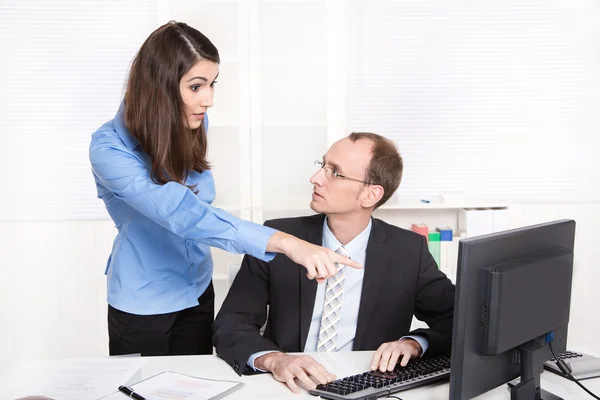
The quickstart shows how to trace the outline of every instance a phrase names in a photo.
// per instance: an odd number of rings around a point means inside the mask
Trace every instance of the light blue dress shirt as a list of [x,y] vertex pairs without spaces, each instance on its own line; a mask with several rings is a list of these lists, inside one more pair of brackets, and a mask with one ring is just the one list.
[[[358,269],[344,266],[345,270],[345,277],[341,310],[337,341],[337,351],[352,351],[356,332],[364,274],[364,268]],[[325,297],[326,283],[318,285],[310,327],[305,346],[304,352],[316,352]],[[365,265],[367,247],[373,221],[369,221],[368,226],[358,235],[344,247],[349,257],[362,265]],[[325,217],[323,228],[323,237],[322,246],[335,251],[343,245],[335,237],[328,226],[327,219]],[[401,339],[411,338],[417,341],[421,346],[424,354],[428,347],[428,341],[423,336],[403,336]],[[262,351],[251,355],[247,365],[256,370],[253,363],[257,358],[273,351]]]
[[212,278],[213,264],[209,246],[217,247],[233,253],[245,253],[269,262],[275,254],[266,252],[267,243],[275,230],[237,218],[211,205],[215,198],[215,186],[211,171],[198,172],[191,171],[186,181],[187,185],[196,185],[197,194],[184,185],[172,181],[163,185],[154,183],[150,176],[151,162],[137,141],[124,126],[124,104],[120,108],[114,119],[101,126],[92,136],[89,155],[99,197],[104,201],[106,207],[118,230],[106,268],[108,292],[108,303],[119,310],[140,315],[160,314],[178,311],[198,305],[198,299],[208,286]]

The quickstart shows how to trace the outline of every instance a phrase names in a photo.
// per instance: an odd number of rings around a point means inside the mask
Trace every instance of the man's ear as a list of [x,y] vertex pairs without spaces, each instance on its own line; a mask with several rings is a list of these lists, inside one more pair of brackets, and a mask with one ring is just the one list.
[[367,188],[367,195],[363,198],[362,205],[365,208],[369,208],[373,207],[380,201],[384,194],[384,190],[382,186],[378,185],[369,185]]

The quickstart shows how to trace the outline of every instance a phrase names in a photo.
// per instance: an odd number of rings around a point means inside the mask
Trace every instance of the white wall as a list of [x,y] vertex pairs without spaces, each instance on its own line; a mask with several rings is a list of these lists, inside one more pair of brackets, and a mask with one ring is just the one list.
[[104,355],[108,354],[106,314],[106,285],[103,273],[112,244],[114,230],[112,221],[49,222],[0,222],[0,352],[2,360],[0,364],[0,374],[18,360],[53,357],[71,357]]
[[511,227],[515,227],[566,218],[574,219],[577,223],[576,232],[574,269],[571,310],[571,320],[569,326],[568,346],[577,349],[587,349],[594,354],[600,355],[600,343],[597,339],[600,331],[600,314],[597,309],[599,303],[598,286],[600,279],[600,268],[598,268],[598,228],[600,224],[600,203],[561,204],[516,204],[510,208],[509,215]]
[[[244,215],[245,199],[264,199],[254,216],[256,220],[290,214],[280,208],[292,197],[295,204],[309,204],[308,183],[313,158],[321,156],[330,140],[331,128],[324,97],[328,65],[304,57],[311,49],[304,40],[308,38],[317,41],[326,35],[328,19],[321,14],[331,5],[331,1],[209,1],[173,0],[168,2],[168,17],[188,21],[209,35],[226,56],[219,85],[210,141],[210,154],[215,166],[219,203],[237,206],[235,214]],[[103,274],[114,235],[113,222],[106,220],[0,222],[0,375],[16,361],[24,359],[58,357],[99,356],[108,354],[106,323],[105,278]],[[560,218],[572,218],[577,221],[576,260],[569,341],[571,347],[600,353],[600,343],[594,340],[600,328],[600,314],[595,309],[598,299],[596,284],[600,279],[595,243],[600,222],[600,203],[532,204],[511,204],[509,211],[511,226],[515,227]],[[252,174],[259,174],[254,187],[248,188],[245,179],[248,167],[240,160],[244,143],[251,145],[265,153],[278,151],[277,163],[252,158]],[[425,215],[420,212],[398,210],[378,213],[405,228],[417,218],[452,219],[452,212],[444,211]],[[240,257],[215,251],[216,274],[223,278],[227,262],[236,262]],[[276,24],[279,40],[267,37],[263,42],[250,42],[245,31],[268,34]],[[259,61],[248,61],[251,51],[261,47],[269,50],[269,57]],[[217,285],[217,301],[222,301],[226,286],[222,280]],[[2,185],[0,197],[22,195]],[[296,80],[302,72],[315,77],[302,84]],[[311,122],[306,124],[301,117],[305,111],[311,114]],[[10,149],[0,146],[0,157],[4,157]],[[298,13],[305,17],[297,23],[291,17]],[[246,72],[245,68],[261,72],[258,77]],[[257,17],[254,22],[247,20],[247,12]],[[243,89],[245,78],[253,82]],[[322,56],[322,48],[318,45],[315,51]],[[0,144],[5,133],[0,130]],[[250,96],[257,101],[250,104]],[[308,18],[315,23],[305,23]]]

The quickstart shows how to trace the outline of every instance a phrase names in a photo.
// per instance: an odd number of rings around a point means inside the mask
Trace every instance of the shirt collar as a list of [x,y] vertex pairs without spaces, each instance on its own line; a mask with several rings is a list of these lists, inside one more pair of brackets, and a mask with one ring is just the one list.
[[114,123],[115,129],[117,133],[126,146],[131,150],[135,149],[139,145],[139,141],[133,136],[125,126],[124,115],[125,110],[124,107],[124,101],[122,101],[118,111],[114,119]]
[[[372,226],[372,219],[370,219],[366,228],[346,245],[344,247],[348,255],[354,259],[358,258],[358,254],[366,252],[366,249],[370,235]],[[325,217],[323,224],[323,246],[332,250],[335,251],[342,245],[333,234],[328,226],[327,217]]]

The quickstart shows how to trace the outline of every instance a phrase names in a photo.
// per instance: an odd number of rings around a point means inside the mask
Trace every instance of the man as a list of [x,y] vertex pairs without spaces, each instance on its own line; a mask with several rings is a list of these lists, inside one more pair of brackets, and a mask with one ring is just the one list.
[[[399,186],[403,167],[402,160],[393,142],[373,133],[353,133],[333,145],[318,164],[321,168],[311,178],[313,189],[311,207],[318,215],[269,221],[264,224],[342,253],[364,266],[364,270],[341,266],[337,274],[321,284],[307,278],[302,268],[280,253],[268,263],[246,255],[215,322],[213,340],[217,353],[239,373],[271,372],[278,381],[286,383],[292,391],[299,393],[296,378],[309,390],[336,378],[311,357],[286,355],[286,352],[376,350],[370,369],[392,370],[400,358],[403,366],[412,358],[450,353],[454,296],[454,286],[438,268],[430,254],[424,237],[371,217],[373,211],[386,202]],[[409,332],[413,315],[428,324],[429,328]],[[258,332],[268,318],[268,322],[263,336]]]

